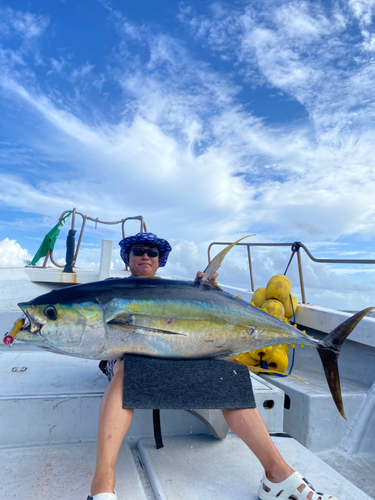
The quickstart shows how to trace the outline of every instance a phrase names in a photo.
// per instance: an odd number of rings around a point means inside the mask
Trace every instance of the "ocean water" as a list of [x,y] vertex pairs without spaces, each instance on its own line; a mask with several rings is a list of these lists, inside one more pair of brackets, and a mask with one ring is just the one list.
[[[374,310],[370,312],[367,316],[368,317],[375,318],[375,310]],[[353,314],[359,311],[342,311],[345,312]]]

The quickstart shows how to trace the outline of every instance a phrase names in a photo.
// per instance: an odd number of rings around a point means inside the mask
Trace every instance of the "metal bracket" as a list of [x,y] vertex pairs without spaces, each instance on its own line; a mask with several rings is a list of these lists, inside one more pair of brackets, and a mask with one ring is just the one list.
[[220,439],[224,439],[227,435],[229,428],[224,418],[221,410],[193,409],[187,411],[195,416],[201,420],[208,428],[214,437]]

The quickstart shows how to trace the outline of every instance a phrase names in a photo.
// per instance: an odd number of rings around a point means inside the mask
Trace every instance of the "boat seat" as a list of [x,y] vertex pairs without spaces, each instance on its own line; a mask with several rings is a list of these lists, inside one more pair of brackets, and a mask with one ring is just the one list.
[[339,414],[328,387],[323,370],[319,372],[306,369],[295,369],[292,374],[302,379],[303,381],[288,377],[282,378],[262,374],[263,378],[281,389],[285,393],[284,406],[284,431],[292,436],[309,449],[316,452],[335,448],[341,442],[358,412],[359,407],[365,400],[369,387],[363,383],[341,377],[341,390],[346,420]]

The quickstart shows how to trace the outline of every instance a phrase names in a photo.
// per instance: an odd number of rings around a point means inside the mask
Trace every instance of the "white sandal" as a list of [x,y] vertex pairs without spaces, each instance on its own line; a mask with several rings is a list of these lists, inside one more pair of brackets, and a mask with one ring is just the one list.
[[87,500],[118,500],[116,493],[112,494],[113,493],[101,493],[93,496],[89,495],[87,498]]
[[[308,500],[338,500],[337,498],[331,495],[316,492],[312,486],[304,479],[300,473],[296,472],[280,483],[273,483],[268,480],[264,473],[258,492],[258,496],[260,500],[307,500],[307,496],[311,491],[312,495]],[[305,488],[300,493],[297,488],[304,484]]]

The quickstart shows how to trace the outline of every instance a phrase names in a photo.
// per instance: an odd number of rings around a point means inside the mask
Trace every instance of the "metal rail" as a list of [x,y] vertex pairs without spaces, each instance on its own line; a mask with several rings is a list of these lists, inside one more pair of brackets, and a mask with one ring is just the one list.
[[[290,247],[292,252],[296,252],[297,257],[299,276],[301,293],[302,303],[306,305],[306,300],[305,293],[300,248],[304,249],[308,257],[313,261],[319,263],[351,264],[375,264],[375,260],[345,259],[321,259],[314,257],[306,246],[300,242],[295,242],[291,243],[237,243],[236,246],[246,246],[247,250],[251,287],[251,291],[255,292],[250,247]],[[222,245],[227,246],[233,243],[230,242],[212,242],[208,248],[208,262],[211,262],[210,251],[212,246],[217,245]]]
[[[70,263],[68,265],[68,259],[66,264],[60,265],[55,262],[53,256],[53,251],[49,250],[45,259],[42,267],[45,268],[49,257],[54,265],[59,268],[64,268],[64,272],[73,272],[73,269],[77,260],[84,230],[87,221],[91,221],[95,223],[95,230],[98,224],[112,225],[121,224],[122,234],[122,238],[125,238],[125,223],[129,220],[140,220],[140,232],[147,232],[146,224],[142,216],[129,217],[116,221],[109,222],[100,220],[83,214],[77,211],[74,207],[73,210],[67,210],[62,213],[59,219],[58,224],[59,224],[67,213],[72,212],[72,223],[70,232],[73,239],[73,248],[72,250],[74,253]],[[76,215],[80,215],[82,218],[82,224],[77,244],[74,252],[74,238],[75,232]],[[67,255],[69,245],[67,240]]]

